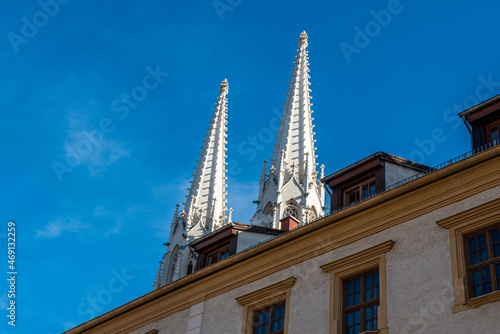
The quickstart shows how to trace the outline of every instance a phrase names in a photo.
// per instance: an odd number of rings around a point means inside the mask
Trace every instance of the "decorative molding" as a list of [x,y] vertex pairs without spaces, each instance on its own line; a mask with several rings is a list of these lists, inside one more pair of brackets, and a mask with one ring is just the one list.
[[478,297],[472,298],[467,302],[463,305],[470,307],[471,308],[476,308],[489,303],[495,302],[500,300],[500,292],[498,289],[497,291],[484,295]]
[[465,249],[465,235],[481,230],[493,225],[500,223],[500,198],[484,204],[438,221],[437,224],[443,228],[449,230],[450,242],[450,253],[452,272],[452,276],[454,295],[454,302],[453,313],[457,313],[489,303],[500,300],[500,291],[496,291],[490,294],[472,298],[470,299],[467,276],[467,269]]
[[244,306],[251,303],[264,298],[267,298],[276,294],[285,293],[287,289],[291,289],[291,288],[295,283],[296,279],[295,277],[291,277],[287,279],[275,284],[270,286],[253,292],[240,297],[234,299],[241,305]]
[[[391,250],[394,246],[395,242],[391,240],[388,241],[368,249],[339,260],[333,262],[319,267],[326,273],[329,273],[333,271],[338,273],[338,270],[343,270],[350,266],[354,266],[359,267],[359,264],[372,262],[376,256],[383,254]],[[363,267],[361,270],[362,271],[366,270]]]
[[285,301],[284,334],[288,332],[291,287],[295,284],[296,279],[294,276],[287,279],[267,287],[234,299],[241,305],[244,306],[242,334],[252,334],[253,330],[252,326],[254,317],[254,311],[261,308]]
[[151,330],[145,333],[146,334],[158,334],[159,333],[158,330],[154,329],[152,330]]
[[385,254],[394,247],[394,241],[390,240],[368,249],[319,267],[326,273],[330,273],[331,277],[330,298],[330,334],[343,334],[343,302],[344,298],[343,293],[343,280],[351,276],[377,268],[379,273],[380,301],[378,312],[379,317],[378,320],[379,330],[374,332],[363,332],[366,333],[377,333],[388,334],[387,318]]

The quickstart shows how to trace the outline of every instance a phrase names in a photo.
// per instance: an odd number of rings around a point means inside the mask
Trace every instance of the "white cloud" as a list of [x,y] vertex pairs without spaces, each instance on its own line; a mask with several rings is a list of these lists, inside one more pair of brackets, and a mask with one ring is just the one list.
[[40,238],[53,238],[57,237],[66,232],[75,233],[90,229],[89,224],[83,223],[79,220],[74,218],[60,219],[62,218],[56,218],[55,220],[47,224],[43,229],[37,230],[34,232],[36,233],[35,237]]
[[[68,127],[67,136],[64,142],[64,148],[67,161],[71,161],[73,165],[77,166],[81,165],[87,167],[92,176],[100,174],[110,166],[117,164],[121,158],[130,157],[130,153],[125,146],[125,144],[109,138],[111,134],[104,134],[93,126],[88,125],[88,121],[78,113],[71,112],[67,115],[68,123]],[[109,125],[110,128],[115,125]]]

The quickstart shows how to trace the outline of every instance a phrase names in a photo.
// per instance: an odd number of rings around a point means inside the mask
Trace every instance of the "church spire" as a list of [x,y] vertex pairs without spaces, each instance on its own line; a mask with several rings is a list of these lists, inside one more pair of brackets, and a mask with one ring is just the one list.
[[321,215],[324,201],[324,189],[317,176],[314,133],[313,128],[312,106],[310,92],[308,52],[308,36],[304,30],[300,36],[291,79],[284,108],[277,139],[274,149],[267,180],[262,183],[266,186],[259,192],[259,196],[257,212],[252,220],[255,224],[261,223],[269,226],[271,214],[270,205],[279,206],[279,220],[290,214],[301,223],[305,223]]
[[228,83],[226,78],[221,84],[218,97],[206,136],[202,149],[191,185],[184,208],[186,215],[188,231],[197,227],[196,235],[210,232],[223,225],[226,219],[226,179],[225,175],[226,144],[227,105]]

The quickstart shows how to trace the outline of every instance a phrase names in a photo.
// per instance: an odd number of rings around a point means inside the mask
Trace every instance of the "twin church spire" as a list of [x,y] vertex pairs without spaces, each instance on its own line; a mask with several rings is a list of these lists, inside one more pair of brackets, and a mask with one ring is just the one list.
[[[278,229],[282,228],[280,221],[288,216],[295,219],[298,224],[305,224],[318,217],[323,215],[324,189],[318,178],[311,110],[309,82],[308,54],[307,50],[308,38],[306,33],[302,31],[296,56],[284,111],[272,158],[269,166],[265,161],[260,182],[257,211],[251,220],[252,224]],[[216,105],[193,178],[183,210],[179,211],[178,204],[172,223],[167,251],[160,264],[154,287],[157,288],[173,281],[192,271],[195,265],[197,256],[187,244],[232,222],[231,211],[227,216],[226,197],[226,138],[228,81],[224,80],[221,85]]]
[[[324,197],[324,188],[318,177],[314,139],[311,96],[308,55],[308,37],[305,31],[301,33],[290,82],[276,143],[274,147],[273,157],[269,165],[264,160],[264,167],[261,177],[257,205],[257,210],[251,221],[255,224],[276,228],[281,228],[280,220],[290,216],[296,220],[298,224],[305,224],[323,215]],[[321,166],[321,178],[325,167]]]

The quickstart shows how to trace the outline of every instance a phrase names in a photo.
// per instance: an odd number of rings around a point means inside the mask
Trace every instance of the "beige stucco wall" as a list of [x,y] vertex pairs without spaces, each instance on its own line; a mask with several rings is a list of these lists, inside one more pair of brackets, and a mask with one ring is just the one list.
[[[346,246],[319,256],[208,300],[204,304],[201,333],[212,334],[232,334],[241,333],[243,309],[234,299],[293,276],[297,279],[291,291],[290,308],[289,334],[313,334],[329,333],[329,309],[330,275],[323,272],[319,266],[332,262],[390,240],[396,241],[394,247],[386,256],[387,304],[389,332],[394,334],[417,333],[461,334],[474,333],[499,333],[498,316],[500,312],[500,302],[489,304],[473,310],[452,314],[453,300],[451,282],[451,267],[449,233],[437,225],[436,221],[467,210],[500,197],[500,186],[467,199],[432,212]],[[154,328],[158,329],[160,334],[169,333],[186,333],[188,328],[189,310],[185,310],[149,325],[132,333],[142,334]],[[319,243],[329,235],[317,236]]]

